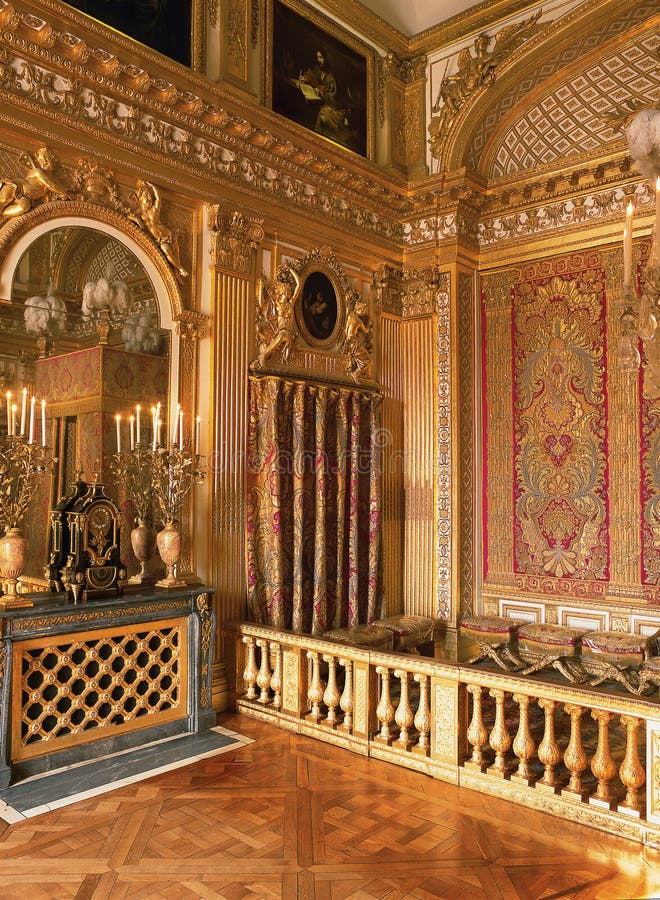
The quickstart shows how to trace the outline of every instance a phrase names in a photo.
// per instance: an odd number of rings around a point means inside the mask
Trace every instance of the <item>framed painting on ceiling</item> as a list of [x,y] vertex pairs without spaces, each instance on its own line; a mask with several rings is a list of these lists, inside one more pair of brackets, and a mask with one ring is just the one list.
[[366,157],[374,158],[373,86],[374,54],[370,48],[313,9],[293,0],[272,0],[270,11],[269,43],[267,47],[267,98],[274,111],[337,144]]
[[186,66],[199,70],[202,65],[202,40],[204,0],[66,0],[67,4],[121,33]]

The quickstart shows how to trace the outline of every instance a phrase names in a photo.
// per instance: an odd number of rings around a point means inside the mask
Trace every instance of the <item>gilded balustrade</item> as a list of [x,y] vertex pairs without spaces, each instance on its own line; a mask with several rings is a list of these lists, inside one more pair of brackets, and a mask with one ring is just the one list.
[[[660,847],[660,809],[650,786],[660,771],[660,701],[562,684],[442,660],[370,650],[257,626],[241,625],[236,640],[242,652],[238,658],[237,707],[243,713],[265,719],[273,724],[446,780]],[[646,734],[658,737],[648,741],[650,758],[646,754]]]

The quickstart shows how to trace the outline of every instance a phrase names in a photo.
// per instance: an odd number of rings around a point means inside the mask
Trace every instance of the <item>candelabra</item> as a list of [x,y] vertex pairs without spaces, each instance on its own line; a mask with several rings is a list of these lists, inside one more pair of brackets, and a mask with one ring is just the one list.
[[26,604],[18,598],[16,585],[25,565],[27,554],[27,540],[23,534],[22,526],[37,486],[39,476],[49,470],[54,461],[49,448],[27,439],[24,434],[9,434],[0,437],[0,525],[5,532],[0,541],[0,578],[4,584],[5,597],[0,603],[3,609]]
[[162,517],[163,527],[157,534],[157,544],[160,556],[166,566],[166,577],[157,582],[156,586],[169,588],[185,586],[185,582],[176,577],[175,570],[181,551],[181,538],[179,516],[182,503],[195,484],[202,483],[205,473],[202,464],[202,457],[173,442],[167,447],[158,447],[152,454],[152,483],[153,497]]
[[156,546],[156,532],[153,526],[153,508],[154,452],[139,443],[132,445],[130,449],[117,452],[111,457],[109,468],[117,480],[118,484],[122,486],[128,499],[133,505],[136,523],[131,532],[130,539],[134,554],[140,565],[140,572],[128,579],[128,584],[152,585],[156,579],[147,572],[147,564],[155,552]]

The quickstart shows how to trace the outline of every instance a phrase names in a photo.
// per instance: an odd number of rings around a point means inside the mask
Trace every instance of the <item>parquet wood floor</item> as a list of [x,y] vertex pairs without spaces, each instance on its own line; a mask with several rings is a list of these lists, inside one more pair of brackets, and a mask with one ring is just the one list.
[[386,900],[442,898],[446,900],[541,900],[613,900],[660,897],[660,854],[594,831],[344,751],[238,716],[221,716],[220,723],[256,740],[253,744],[14,825],[0,824],[0,898],[28,900],[92,900],[213,898],[275,900]]

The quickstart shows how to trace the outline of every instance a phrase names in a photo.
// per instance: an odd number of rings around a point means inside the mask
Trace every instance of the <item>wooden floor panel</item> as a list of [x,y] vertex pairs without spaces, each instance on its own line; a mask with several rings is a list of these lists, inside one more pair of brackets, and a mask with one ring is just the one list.
[[11,826],[0,823],[0,898],[27,900],[122,900],[187,900],[191,898],[222,898],[226,900],[408,900],[562,900],[617,900],[660,897],[660,854],[579,826],[369,759],[241,717],[223,717],[220,723],[255,739],[255,743]]

